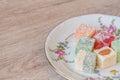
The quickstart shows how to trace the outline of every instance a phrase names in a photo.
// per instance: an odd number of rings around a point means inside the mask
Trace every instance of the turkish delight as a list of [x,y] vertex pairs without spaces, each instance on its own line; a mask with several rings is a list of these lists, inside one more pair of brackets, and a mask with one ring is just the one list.
[[93,37],[96,31],[97,30],[93,27],[87,26],[89,25],[81,24],[79,28],[77,30],[76,28],[75,35],[75,41],[78,41],[80,37],[84,36],[89,37],[91,37],[89,38]]
[[119,64],[120,60],[120,40],[114,40],[112,43],[111,47],[114,49],[117,54],[117,61]]
[[106,46],[102,48],[94,51],[97,55],[97,68],[99,69],[103,69],[107,68],[116,64],[117,60],[117,54],[114,52],[116,51],[114,51],[110,48]]
[[81,37],[78,42],[76,46],[75,52],[76,54],[80,51],[79,50],[83,49],[81,50],[87,50],[92,51],[94,46],[95,39],[90,38],[86,37]]
[[96,54],[90,51],[80,50],[78,54],[77,55],[76,59],[75,60],[75,66],[77,70],[89,73],[93,73],[95,69],[96,63]]

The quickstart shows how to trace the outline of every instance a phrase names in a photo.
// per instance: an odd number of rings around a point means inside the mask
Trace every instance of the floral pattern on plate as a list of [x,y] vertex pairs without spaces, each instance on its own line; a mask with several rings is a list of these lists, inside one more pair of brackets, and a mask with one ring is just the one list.
[[120,29],[117,29],[114,23],[115,23],[115,19],[112,20],[110,25],[107,27],[107,26],[103,24],[101,19],[103,18],[101,16],[100,18],[99,16],[98,21],[100,25],[101,30],[104,31],[105,31],[112,35],[115,35],[117,39],[120,39]]
[[71,53],[66,53],[65,50],[69,48],[68,45],[68,41],[63,41],[65,42],[59,42],[56,49],[52,50],[53,49],[49,49],[50,51],[56,54],[57,54],[57,58],[52,60],[57,61],[61,60],[65,61],[67,63],[73,63],[74,61],[75,60],[71,61],[67,60],[66,61],[65,56],[69,56],[70,54]]
[[115,79],[120,80],[120,72],[116,70],[110,70],[109,73],[113,76],[109,77],[111,76],[105,76],[101,75],[100,71],[99,70],[95,70],[95,74],[99,75],[98,76],[97,78],[90,77],[86,80],[117,80]]

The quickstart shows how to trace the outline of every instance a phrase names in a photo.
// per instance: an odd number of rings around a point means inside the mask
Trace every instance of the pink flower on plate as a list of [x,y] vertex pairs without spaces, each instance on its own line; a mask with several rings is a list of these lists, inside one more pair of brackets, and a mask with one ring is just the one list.
[[56,49],[55,52],[56,54],[63,55],[64,57],[65,53],[63,50]]
[[97,80],[94,78],[90,77],[86,80]]
[[56,48],[55,53],[58,54],[58,60],[63,58],[66,54],[65,55],[65,51],[57,49]]
[[107,29],[107,32],[113,35],[116,29],[116,27],[112,25]]

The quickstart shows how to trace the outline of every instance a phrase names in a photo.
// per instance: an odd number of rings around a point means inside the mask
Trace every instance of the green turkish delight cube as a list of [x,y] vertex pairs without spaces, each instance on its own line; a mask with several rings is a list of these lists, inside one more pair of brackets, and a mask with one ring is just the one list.
[[94,47],[95,39],[90,38],[86,37],[80,37],[80,38],[76,46],[75,52],[77,55],[79,51],[82,50],[92,51],[93,47]]
[[117,61],[119,64],[120,60],[120,40],[114,40],[116,41],[112,41],[112,45],[111,46],[115,51],[117,54]]

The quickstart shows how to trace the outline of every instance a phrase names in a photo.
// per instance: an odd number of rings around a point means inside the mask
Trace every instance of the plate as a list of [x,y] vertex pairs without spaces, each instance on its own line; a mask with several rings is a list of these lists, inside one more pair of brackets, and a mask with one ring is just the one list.
[[75,30],[81,25],[79,24],[86,24],[94,27],[98,29],[101,27],[101,23],[108,27],[111,25],[115,25],[118,30],[120,27],[120,18],[116,16],[105,15],[101,14],[88,14],[90,15],[85,15],[72,18],[65,21],[57,26],[56,27],[56,28],[52,30],[48,36],[46,41],[45,44],[45,48],[46,56],[49,62],[56,72],[58,73],[67,79],[72,80],[110,80],[114,79],[115,80],[119,80],[120,78],[120,64],[118,64],[103,70],[94,70],[96,71],[92,74],[85,73],[75,70],[75,61],[74,61],[76,56],[75,53],[75,49],[76,43],[75,43],[73,35]]

